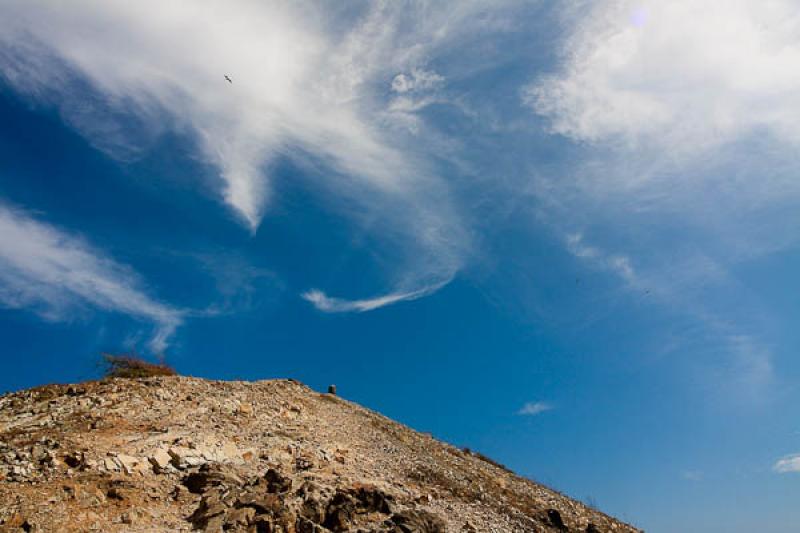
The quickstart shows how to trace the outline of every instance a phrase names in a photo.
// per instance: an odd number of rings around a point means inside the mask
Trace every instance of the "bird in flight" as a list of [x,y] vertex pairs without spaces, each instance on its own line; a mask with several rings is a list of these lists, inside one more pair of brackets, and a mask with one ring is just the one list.
[[224,75],[224,77],[228,82],[232,84],[232,80],[231,79],[228,75]]

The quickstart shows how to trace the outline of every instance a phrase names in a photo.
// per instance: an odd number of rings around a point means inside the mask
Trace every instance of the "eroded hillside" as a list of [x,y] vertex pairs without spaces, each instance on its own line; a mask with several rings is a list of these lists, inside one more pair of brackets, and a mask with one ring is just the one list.
[[0,531],[224,531],[321,533],[326,532],[535,532],[539,531],[626,532],[637,530],[547,488],[517,476],[481,458],[441,442],[333,395],[317,393],[294,381],[224,382],[178,377],[131,380],[116,379],[72,385],[52,385],[0,396]]

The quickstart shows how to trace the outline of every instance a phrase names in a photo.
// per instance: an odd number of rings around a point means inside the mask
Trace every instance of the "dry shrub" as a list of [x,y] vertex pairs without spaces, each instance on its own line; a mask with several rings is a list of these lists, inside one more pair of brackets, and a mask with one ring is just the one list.
[[104,375],[108,378],[141,378],[159,376],[171,376],[178,375],[176,371],[162,360],[157,363],[152,363],[133,355],[125,355],[103,354],[103,360],[105,367]]

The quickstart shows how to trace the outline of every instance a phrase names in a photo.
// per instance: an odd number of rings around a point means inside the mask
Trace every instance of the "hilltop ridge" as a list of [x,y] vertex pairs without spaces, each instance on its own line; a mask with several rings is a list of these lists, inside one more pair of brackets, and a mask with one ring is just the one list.
[[396,533],[483,532],[632,532],[636,529],[543,486],[520,477],[478,455],[441,442],[337,396],[319,393],[293,380],[221,382],[185,377],[161,377],[137,379],[109,379],[72,385],[49,385],[0,396],[0,531],[229,531],[301,533],[349,532]]

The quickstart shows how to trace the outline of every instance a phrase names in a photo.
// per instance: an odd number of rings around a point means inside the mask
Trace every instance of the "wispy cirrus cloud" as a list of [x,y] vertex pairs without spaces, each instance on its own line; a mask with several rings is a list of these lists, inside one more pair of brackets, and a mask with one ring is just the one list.
[[[436,100],[432,93],[446,85],[446,77],[427,67],[428,58],[467,35],[474,35],[500,15],[486,14],[481,2],[464,2],[453,8],[432,2],[359,4],[343,10],[330,4],[242,1],[197,3],[181,0],[160,7],[156,23],[150,6],[81,0],[66,6],[13,0],[0,6],[0,15],[6,23],[0,29],[0,78],[23,94],[59,109],[63,118],[100,149],[119,159],[133,159],[148,149],[163,131],[174,130],[194,140],[198,157],[219,173],[220,198],[251,231],[256,231],[274,195],[272,168],[287,159],[304,166],[307,183],[330,209],[354,218],[367,231],[379,234],[393,253],[401,249],[403,259],[391,262],[398,270],[387,274],[389,293],[423,292],[429,281],[449,279],[463,266],[470,239],[448,187],[435,168],[437,156],[421,131],[419,112]],[[410,127],[394,128],[395,117]],[[500,2],[494,11],[500,12],[508,2]]]
[[184,312],[150,297],[140,278],[129,268],[118,263],[80,238],[39,221],[22,211],[0,204],[0,307],[29,310],[50,321],[68,321],[73,318],[76,310],[87,307],[123,314],[155,325],[155,332],[150,341],[150,348],[159,353],[166,347],[170,337],[183,320]]
[[582,233],[573,233],[566,236],[567,248],[573,255],[614,273],[631,286],[641,285],[639,278],[628,256],[620,254],[611,254],[597,247],[585,243]]
[[524,404],[516,413],[517,415],[528,416],[534,416],[553,409],[555,408],[550,404],[545,402],[538,401],[536,402],[529,402]]
[[571,162],[552,175],[537,174],[533,188],[542,216],[565,241],[566,250],[588,266],[614,274],[628,292],[632,290],[664,312],[690,320],[693,333],[680,340],[706,356],[691,362],[701,368],[697,381],[733,399],[760,404],[772,395],[780,378],[771,343],[770,310],[752,288],[753,280],[742,278],[742,264],[797,246],[800,220],[790,211],[800,198],[798,146],[800,136],[799,74],[790,67],[800,59],[800,19],[791,0],[778,0],[762,6],[743,0],[732,1],[578,0],[562,4],[561,41],[557,62],[522,89],[522,100],[537,116],[536,121],[571,147]]
[[320,311],[330,313],[361,312],[369,311],[404,301],[412,301],[424,297],[437,291],[451,280],[447,280],[413,291],[392,293],[369,299],[353,300],[331,297],[317,289],[312,289],[303,293],[302,298],[309,302]]
[[[82,1],[66,6],[12,2],[3,5],[3,18],[8,21],[0,35],[8,50],[2,66],[3,75],[18,89],[57,101],[69,118],[89,101],[107,112],[92,117],[83,115],[71,122],[94,141],[103,131],[100,124],[120,114],[146,121],[148,129],[166,113],[180,127],[192,131],[206,160],[217,168],[224,183],[222,194],[226,202],[254,229],[258,225],[269,197],[269,162],[298,148],[326,160],[337,171],[354,176],[381,190],[395,190],[421,170],[359,115],[359,109],[353,104],[366,74],[346,69],[366,43],[336,42],[337,36],[328,30],[314,8],[286,3],[269,4],[212,2],[199,6],[190,2],[176,2],[158,12],[158,23],[153,25],[152,8],[141,5],[110,5],[102,2]],[[121,132],[120,144],[136,144],[136,131]],[[77,77],[84,85],[57,84]],[[222,76],[229,75],[234,82],[230,85]],[[354,31],[370,33],[362,27]]]
[[742,290],[721,266],[702,256],[680,258],[682,262],[656,266],[635,267],[627,254],[614,253],[588,242],[582,233],[571,233],[565,238],[568,251],[588,266],[611,273],[618,278],[626,290],[653,304],[691,318],[701,328],[697,338],[691,341],[697,345],[703,345],[714,367],[704,366],[700,372],[704,378],[697,380],[701,387],[746,404],[764,403],[774,391],[776,380],[772,349],[752,332],[752,321],[742,324],[725,316],[724,312],[714,309],[697,294],[702,288],[716,285],[727,289]]

